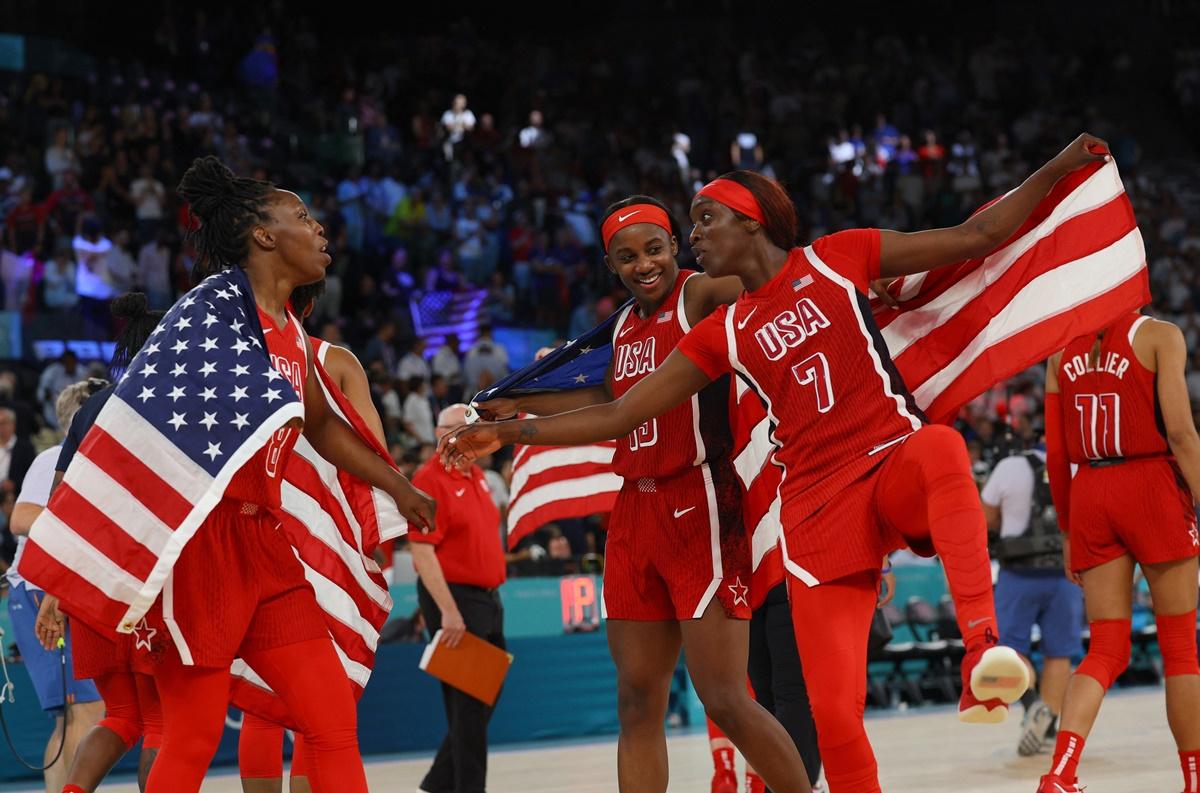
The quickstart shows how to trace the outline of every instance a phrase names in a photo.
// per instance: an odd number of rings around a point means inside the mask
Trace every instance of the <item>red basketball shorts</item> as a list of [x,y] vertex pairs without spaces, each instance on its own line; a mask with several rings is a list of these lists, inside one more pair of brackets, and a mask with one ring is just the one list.
[[730,618],[747,619],[751,616],[749,589],[751,578],[750,546],[741,515],[740,487],[732,468],[718,463],[717,476],[707,463],[666,478],[626,479],[611,515],[607,539],[603,593],[603,613],[607,619],[651,621],[677,621],[700,618],[715,596]]
[[292,549],[271,513],[260,507],[251,513],[241,502],[225,499],[216,507],[181,553],[163,592],[133,633],[135,664],[140,655],[147,655],[156,663],[172,656],[187,665],[227,668],[238,655],[328,636],[315,596]]
[[139,672],[152,675],[153,669],[146,658],[133,656],[133,636],[112,631],[105,633],[96,631],[81,621],[76,619],[72,624],[73,664],[76,679],[96,678],[115,672]]
[[1096,467],[1081,466],[1071,483],[1069,536],[1072,569],[1082,571],[1128,554],[1141,564],[1153,564],[1196,556],[1200,551],[1196,517],[1189,491],[1175,465],[1167,459],[1128,460],[1119,464]]

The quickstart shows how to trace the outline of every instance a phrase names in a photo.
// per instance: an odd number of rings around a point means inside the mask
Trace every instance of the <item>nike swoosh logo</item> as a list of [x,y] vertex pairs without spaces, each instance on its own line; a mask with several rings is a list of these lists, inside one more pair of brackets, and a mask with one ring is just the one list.
[[461,497],[466,491],[465,487],[456,491],[455,494],[457,497]]
[[263,328],[264,335],[271,332],[273,329],[268,327],[267,328]]
[[638,214],[643,210],[638,210],[625,215],[618,215],[618,223],[622,223],[629,218],[634,216],[634,215]]
[[674,517],[677,518],[694,510],[696,508],[694,506],[681,510],[674,510]]
[[618,338],[624,337],[626,335],[634,329],[634,326],[629,326],[622,331],[618,336]]
[[979,619],[972,620],[968,622],[968,628],[972,629],[978,625],[991,621],[991,618],[977,618]]
[[737,324],[737,329],[742,331],[750,319],[757,310],[757,306],[752,309],[750,313],[748,314]]

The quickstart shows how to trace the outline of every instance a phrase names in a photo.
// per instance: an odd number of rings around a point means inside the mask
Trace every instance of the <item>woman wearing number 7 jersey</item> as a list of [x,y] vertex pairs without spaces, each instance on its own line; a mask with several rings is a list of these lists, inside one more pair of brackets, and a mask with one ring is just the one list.
[[[751,558],[742,515],[741,489],[732,463],[731,378],[719,377],[690,399],[659,416],[650,416],[617,445],[611,467],[624,481],[609,522],[603,600],[609,646],[617,672],[619,721],[618,774],[620,791],[644,793],[667,790],[668,772],[664,726],[671,680],[682,648],[695,688],[707,711],[768,784],[779,793],[803,793],[810,788],[801,757],[783,727],[751,698],[746,686],[749,640]],[[610,205],[600,226],[607,264],[635,300],[619,313],[612,331],[612,360],[605,381],[590,388],[484,401],[477,406],[486,417],[508,417],[520,412],[553,414],[622,397],[663,363],[688,330],[717,307],[735,300],[742,287],[734,278],[716,279],[677,267],[678,231],[665,206],[652,197],[635,195]]]
[[449,462],[481,454],[509,442],[572,445],[619,437],[684,400],[715,378],[732,370],[746,379],[767,404],[777,462],[785,469],[780,491],[783,546],[796,633],[831,793],[879,791],[876,763],[862,723],[866,675],[866,644],[876,599],[881,555],[905,544],[920,553],[941,555],[966,646],[959,717],[966,722],[999,722],[1028,685],[1028,673],[1014,650],[997,646],[985,523],[962,440],[951,428],[927,425],[896,371],[868,308],[869,282],[928,270],[989,253],[1011,236],[1062,176],[1106,155],[1103,141],[1083,134],[1017,188],[958,227],[905,234],[871,229],[842,232],[819,239],[807,248],[795,248],[796,209],[777,182],[749,172],[733,172],[707,185],[693,200],[691,242],[699,263],[711,277],[737,275],[747,290],[733,306],[719,308],[690,332],[661,366],[617,401],[546,418],[465,427],[442,441],[442,453]]

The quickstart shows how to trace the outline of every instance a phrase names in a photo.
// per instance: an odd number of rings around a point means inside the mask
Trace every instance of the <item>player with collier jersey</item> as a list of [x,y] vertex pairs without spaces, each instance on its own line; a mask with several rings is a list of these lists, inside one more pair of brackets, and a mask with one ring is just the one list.
[[[618,744],[618,775],[622,789],[666,789],[667,773],[664,722],[672,674],[682,646],[698,694],[710,714],[775,791],[807,791],[810,787],[798,752],[784,729],[752,700],[746,686],[751,569],[749,540],[742,517],[741,486],[733,468],[729,412],[734,393],[726,376],[623,434],[614,456],[613,469],[625,479],[609,522],[603,602],[610,648],[617,668],[621,732]],[[694,324],[739,293],[740,282],[680,270],[676,264],[677,234],[664,206],[650,197],[634,196],[610,206],[601,227],[607,264],[637,300],[618,319],[613,331],[611,367],[604,386],[481,402],[478,407],[485,416],[503,418],[522,412],[546,415],[619,399],[654,373]]]
[[[1200,792],[1200,683],[1196,636],[1197,556],[1200,550],[1194,501],[1200,490],[1200,441],[1192,419],[1185,374],[1188,353],[1182,332],[1174,325],[1131,312],[1100,332],[1075,339],[1048,361],[1046,390],[1047,468],[1061,530],[1069,532],[1063,551],[1067,575],[1083,587],[1091,637],[1088,652],[1068,683],[1050,774],[1043,776],[1038,789],[1043,793],[1076,793],[1082,789],[1076,777],[1077,764],[1107,690],[1124,670],[1131,655],[1131,608],[1134,563],[1140,565],[1150,587],[1165,678],[1168,721],[1177,745],[1186,793]],[[1079,466],[1072,480],[1070,465]]]
[[740,372],[766,402],[784,480],[779,490],[793,619],[831,793],[879,791],[876,762],[863,726],[868,628],[874,612],[882,553],[904,544],[926,554],[940,552],[967,649],[960,719],[970,722],[997,722],[1028,686],[1028,672],[1015,651],[997,646],[984,518],[961,437],[948,427],[926,425],[892,366],[866,303],[871,281],[929,270],[986,254],[1006,241],[1063,175],[1103,157],[1103,141],[1084,134],[1017,188],[958,227],[906,234],[865,229],[827,236],[804,248],[796,247],[796,208],[777,182],[750,172],[733,172],[710,183],[693,199],[691,243],[700,264],[710,276],[737,275],[748,290],[733,307],[720,308],[698,325],[667,360],[621,399],[559,416],[462,428],[441,442],[448,463],[484,453],[509,440],[546,445],[573,445],[617,437],[682,402],[722,373]]

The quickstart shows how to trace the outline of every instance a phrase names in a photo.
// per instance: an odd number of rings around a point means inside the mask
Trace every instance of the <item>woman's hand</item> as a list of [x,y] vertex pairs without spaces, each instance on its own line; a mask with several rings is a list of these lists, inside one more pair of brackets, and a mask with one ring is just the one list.
[[520,411],[517,399],[507,398],[498,398],[479,402],[473,402],[471,406],[478,412],[481,419],[487,421],[499,421],[515,417]]
[[1110,150],[1106,141],[1087,133],[1082,133],[1046,165],[1056,176],[1061,177],[1092,162],[1101,161],[1107,161],[1111,159]]
[[443,463],[447,468],[452,467],[462,468],[480,457],[495,451],[504,445],[500,438],[500,426],[491,422],[479,422],[460,427],[446,434],[439,443],[438,451]]
[[435,528],[435,519],[437,504],[431,497],[405,480],[402,487],[392,494],[399,510],[411,527],[419,528],[426,534]]

